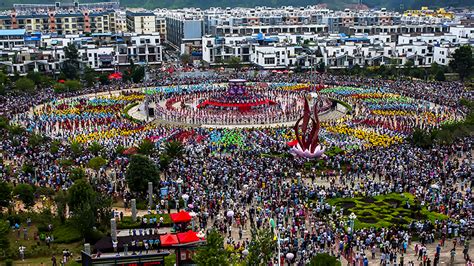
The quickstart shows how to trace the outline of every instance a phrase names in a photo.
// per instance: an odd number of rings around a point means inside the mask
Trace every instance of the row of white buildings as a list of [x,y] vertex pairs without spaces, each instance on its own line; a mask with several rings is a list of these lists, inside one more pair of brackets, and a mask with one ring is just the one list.
[[162,47],[159,33],[147,34],[138,34],[124,33],[120,34],[102,33],[92,34],[88,36],[78,35],[55,36],[46,34],[34,36],[26,34],[25,30],[19,29],[15,30],[0,30],[0,67],[10,74],[25,74],[31,71],[47,73],[52,74],[60,72],[60,67],[63,61],[66,60],[64,48],[72,43],[78,48],[79,60],[84,66],[88,66],[97,71],[114,71],[128,66],[132,63],[140,65],[145,65],[150,67],[157,66],[162,64]]
[[343,34],[287,34],[269,35],[259,34],[247,36],[230,36],[226,37],[212,36],[203,36],[202,41],[202,59],[210,65],[219,65],[233,57],[238,57],[245,64],[255,65],[264,69],[271,69],[305,67],[309,66],[311,62],[318,63],[323,63],[330,68],[344,68],[356,65],[363,66],[375,66],[393,64],[401,66],[411,60],[415,66],[429,66],[435,62],[441,65],[448,65],[452,54],[460,45],[474,45],[474,27],[451,26],[448,32],[392,34],[386,32],[377,34],[354,34],[350,36]]

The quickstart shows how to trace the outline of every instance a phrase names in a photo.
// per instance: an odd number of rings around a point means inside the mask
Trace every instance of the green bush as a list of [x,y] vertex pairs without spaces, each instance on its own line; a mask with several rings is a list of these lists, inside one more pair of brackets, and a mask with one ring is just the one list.
[[312,258],[309,264],[311,266],[340,266],[341,264],[341,262],[337,260],[337,258],[326,253],[320,253],[318,254]]
[[[141,225],[142,217],[137,217],[137,221],[133,223],[131,216],[124,216],[122,220],[118,222],[117,227],[119,229],[136,229],[141,227]],[[169,214],[148,214],[143,217],[146,217],[147,219],[152,218],[157,218],[157,221],[159,221],[160,217],[163,217],[163,222],[162,226],[167,227],[172,225],[173,223],[171,219]]]
[[52,188],[48,187],[37,187],[35,193],[37,195],[52,196],[56,193],[55,192]]

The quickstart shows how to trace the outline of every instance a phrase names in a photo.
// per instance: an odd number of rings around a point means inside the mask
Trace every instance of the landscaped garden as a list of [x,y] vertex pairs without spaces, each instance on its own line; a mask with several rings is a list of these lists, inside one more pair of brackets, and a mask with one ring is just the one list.
[[389,227],[395,225],[402,226],[406,226],[413,221],[428,220],[433,221],[447,219],[447,216],[439,213],[429,211],[417,201],[413,195],[409,193],[398,194],[397,192],[385,195],[370,197],[340,198],[328,199],[328,203],[339,208],[343,208],[343,215],[348,216],[353,212],[357,217],[354,226],[355,229],[374,227],[376,228]]

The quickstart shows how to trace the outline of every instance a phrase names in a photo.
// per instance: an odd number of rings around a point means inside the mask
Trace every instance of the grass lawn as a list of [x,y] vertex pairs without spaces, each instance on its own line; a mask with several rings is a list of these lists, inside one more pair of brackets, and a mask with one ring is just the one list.
[[[53,235],[56,235],[56,239],[60,242],[60,239],[66,240],[67,243],[52,243],[49,248],[44,241],[34,240],[34,233],[38,231],[37,225],[33,223],[28,229],[28,239],[24,240],[23,230],[20,231],[20,238],[17,237],[17,231],[11,231],[9,235],[10,243],[10,254],[14,254],[14,259],[19,259],[19,254],[18,250],[19,246],[26,246],[25,255],[25,261],[17,260],[14,261],[14,265],[40,265],[42,261],[46,265],[51,265],[51,256],[55,254],[58,264],[61,259],[63,249],[68,249],[73,255],[74,259],[78,257],[83,247],[82,241],[69,242],[72,238],[76,238],[74,235],[74,228],[65,225],[57,227],[53,232]],[[67,264],[71,266],[75,264]]]
[[[354,225],[355,229],[373,227],[378,228],[389,227],[396,225],[406,226],[413,221],[420,220],[429,220],[431,221],[447,219],[447,216],[439,213],[429,211],[417,202],[412,194],[408,193],[399,194],[397,193],[392,193],[390,194],[372,197],[338,198],[330,199],[327,201],[330,205],[334,205],[338,208],[343,208],[343,214],[347,217],[353,212],[356,214],[357,218]],[[406,202],[408,202],[411,208],[407,208]]]
[[[38,257],[40,258],[25,259],[25,261],[17,260],[13,262],[13,266],[18,265],[32,266],[36,266],[41,265],[42,262],[44,266],[48,265],[52,265],[51,258],[52,257]],[[71,260],[65,265],[70,266],[78,266],[82,264],[78,263],[74,260]],[[56,257],[58,261],[58,265],[60,265],[59,260],[62,258],[58,258],[56,255]]]

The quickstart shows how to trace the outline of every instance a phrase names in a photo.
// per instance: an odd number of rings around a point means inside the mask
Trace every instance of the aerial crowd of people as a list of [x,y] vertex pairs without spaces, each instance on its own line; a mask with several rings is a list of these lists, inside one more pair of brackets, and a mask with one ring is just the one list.
[[[0,145],[1,154],[0,175],[3,180],[16,184],[24,183],[66,191],[73,183],[69,169],[60,165],[58,158],[68,157],[71,152],[70,143],[76,142],[86,146],[96,142],[104,147],[103,155],[107,161],[95,180],[96,190],[126,201],[133,197],[126,184],[125,178],[129,157],[116,151],[118,146],[129,147],[136,146],[144,139],[151,139],[158,146],[169,140],[180,140],[184,146],[184,156],[171,162],[157,187],[168,186],[167,196],[155,195],[157,205],[152,211],[169,212],[173,201],[177,201],[184,194],[188,195],[186,210],[196,212],[196,227],[203,230],[214,228],[226,236],[226,245],[240,251],[247,249],[251,243],[250,228],[269,227],[269,218],[276,221],[282,255],[292,253],[291,263],[304,266],[318,253],[329,253],[354,265],[438,265],[455,261],[471,265],[470,241],[474,232],[473,199],[473,138],[461,138],[448,145],[436,143],[429,149],[418,147],[406,140],[416,127],[431,131],[446,123],[463,120],[467,111],[459,99],[474,100],[474,95],[458,82],[438,82],[403,80],[392,81],[360,77],[302,73],[284,74],[243,72],[186,77],[156,72],[146,84],[111,84],[58,95],[49,89],[32,95],[0,95],[0,115],[27,129],[12,138],[5,138]],[[193,86],[208,87],[227,82],[230,78],[243,78],[256,84],[267,83],[265,95],[272,96],[272,90],[281,90],[281,95],[304,95],[298,84],[325,84],[318,94],[347,104],[344,115],[321,123],[320,139],[327,151],[338,149],[342,150],[327,157],[323,163],[310,163],[304,158],[272,155],[288,153],[288,142],[295,140],[292,126],[233,128],[226,129],[191,127],[186,125],[146,123],[133,120],[123,113],[123,108],[146,99],[157,102],[163,99],[188,95],[193,91],[157,90],[152,94],[143,93],[140,87],[164,88]],[[362,197],[369,198],[393,193],[413,195],[416,206],[446,216],[441,220],[420,219],[406,224],[396,224],[380,228],[350,227],[347,211],[328,203],[329,199]],[[73,160],[75,165],[86,166],[94,154],[86,149]],[[33,147],[28,143],[33,132],[50,138],[44,145]],[[189,114],[181,107],[172,107],[167,116]],[[22,171],[23,164],[32,164],[34,173]],[[245,122],[272,121],[248,118]],[[52,145],[60,146],[55,152],[51,150]],[[208,92],[198,92],[203,95],[215,95]],[[274,96],[276,102],[285,96]],[[289,105],[297,105],[289,97]],[[227,213],[230,209],[235,214],[230,217]],[[159,164],[159,157],[151,158]],[[277,264],[277,257],[270,263]]]

